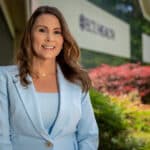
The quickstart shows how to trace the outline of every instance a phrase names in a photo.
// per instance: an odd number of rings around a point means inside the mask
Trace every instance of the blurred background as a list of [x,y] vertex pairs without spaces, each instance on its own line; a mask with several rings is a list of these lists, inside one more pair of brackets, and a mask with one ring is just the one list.
[[13,58],[15,53],[19,46],[20,38],[24,30],[25,24],[34,10],[41,5],[49,5],[58,7],[64,15],[66,19],[71,32],[78,44],[81,50],[81,64],[87,69],[92,82],[93,87],[90,91],[91,98],[96,117],[100,130],[100,144],[99,149],[103,150],[150,150],[150,70],[150,0],[0,0],[0,65],[8,65],[13,64]]
[[94,67],[100,64],[105,63],[113,65],[118,65],[127,62],[139,62],[145,64],[150,64],[150,52],[149,48],[150,40],[150,0],[75,0],[70,0],[10,0],[0,0],[0,34],[1,32],[0,41],[0,50],[4,54],[0,56],[0,64],[11,64],[14,52],[18,47],[18,43],[21,35],[24,29],[26,22],[34,9],[40,5],[50,5],[58,7],[63,13],[68,23],[70,29],[73,35],[77,41],[81,49],[82,53],[82,64],[88,68]]

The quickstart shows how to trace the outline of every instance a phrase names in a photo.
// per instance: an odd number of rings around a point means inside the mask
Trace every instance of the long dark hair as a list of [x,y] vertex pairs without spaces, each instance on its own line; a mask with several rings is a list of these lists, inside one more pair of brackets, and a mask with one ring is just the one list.
[[60,23],[62,31],[62,34],[64,39],[63,48],[60,53],[56,58],[57,63],[59,64],[64,75],[66,79],[74,83],[80,84],[80,87],[81,85],[83,91],[87,91],[90,87],[91,86],[91,82],[87,73],[86,70],[83,69],[79,63],[80,53],[79,47],[78,46],[76,42],[72,36],[70,32],[67,24],[62,14],[56,7],[46,6],[39,6],[34,12],[30,18],[26,26],[22,39],[21,38],[20,48],[17,53],[16,60],[17,64],[19,67],[19,74],[22,86],[26,86],[30,83],[27,79],[27,74],[31,74],[32,70],[31,70],[33,55],[32,51],[31,34],[32,29],[35,22],[38,17],[43,14],[49,14],[53,15],[57,17]]

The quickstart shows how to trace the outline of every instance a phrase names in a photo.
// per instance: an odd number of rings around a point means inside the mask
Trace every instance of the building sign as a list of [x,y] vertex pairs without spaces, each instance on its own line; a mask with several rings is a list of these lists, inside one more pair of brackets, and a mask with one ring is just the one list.
[[97,23],[96,21],[90,19],[86,16],[83,14],[82,13],[79,17],[79,22],[81,30],[84,31],[91,32],[91,33],[99,35],[105,38],[112,39],[116,38],[115,37],[115,32],[114,30],[110,28],[105,26],[105,25]]
[[43,5],[47,5],[54,6],[60,9],[61,11],[64,15],[67,21],[67,22],[72,34],[76,40],[80,48],[88,49],[88,50],[100,52],[123,57],[130,58],[130,29],[128,24],[113,16],[105,11],[85,0],[61,0],[63,1],[57,0],[32,0],[32,11],[38,6]]

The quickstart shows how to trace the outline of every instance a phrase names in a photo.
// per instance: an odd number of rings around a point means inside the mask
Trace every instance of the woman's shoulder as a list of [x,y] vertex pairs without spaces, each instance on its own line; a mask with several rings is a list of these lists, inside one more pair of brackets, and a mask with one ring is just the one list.
[[0,66],[0,74],[1,74],[9,72],[9,73],[12,72],[18,72],[18,66],[16,65],[9,65],[5,66]]

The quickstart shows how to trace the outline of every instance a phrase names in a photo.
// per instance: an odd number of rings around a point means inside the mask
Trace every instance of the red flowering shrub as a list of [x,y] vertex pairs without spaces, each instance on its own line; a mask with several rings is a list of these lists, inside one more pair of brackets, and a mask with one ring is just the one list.
[[130,92],[135,90],[139,92],[140,96],[143,97],[150,94],[150,66],[143,66],[139,64],[132,64],[128,63],[120,66],[111,66],[104,64],[103,64],[100,66],[89,70],[89,75],[92,81],[93,87],[102,92],[118,95],[124,94],[128,94]]

